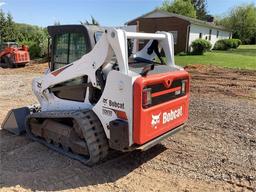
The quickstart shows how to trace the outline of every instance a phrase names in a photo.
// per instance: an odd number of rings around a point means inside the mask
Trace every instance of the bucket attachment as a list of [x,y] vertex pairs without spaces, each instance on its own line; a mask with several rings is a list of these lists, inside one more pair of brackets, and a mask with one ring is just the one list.
[[2,128],[10,132],[15,134],[16,135],[20,135],[23,133],[25,133],[25,126],[26,118],[30,113],[30,109],[27,107],[23,107],[21,108],[13,109],[9,111],[2,124]]

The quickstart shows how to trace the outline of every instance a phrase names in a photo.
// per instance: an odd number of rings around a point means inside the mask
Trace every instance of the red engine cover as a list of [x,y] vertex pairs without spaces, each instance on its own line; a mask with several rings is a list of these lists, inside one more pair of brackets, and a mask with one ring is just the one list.
[[15,62],[15,63],[19,64],[17,63],[25,63],[30,61],[30,56],[28,51],[18,50],[13,53],[14,54]]
[[[133,137],[134,143],[140,145],[145,143],[161,135],[182,124],[188,119],[189,97],[189,74],[185,71],[178,71],[176,72],[171,72],[163,74],[149,75],[146,77],[141,77],[137,79],[134,83],[134,103],[133,105],[134,109],[134,113],[133,120],[134,118],[133,133]],[[143,108],[142,103],[142,94],[144,87],[151,85],[162,84],[166,87],[170,86],[176,80],[186,80],[186,94],[177,98],[169,100],[147,108]],[[176,87],[152,94],[153,97],[157,97],[172,92],[179,90],[180,88]]]

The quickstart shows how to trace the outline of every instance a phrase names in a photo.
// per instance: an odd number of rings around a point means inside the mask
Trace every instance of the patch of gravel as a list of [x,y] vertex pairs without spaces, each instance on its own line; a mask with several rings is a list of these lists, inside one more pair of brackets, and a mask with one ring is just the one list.
[[[185,129],[145,152],[117,153],[112,153],[105,162],[93,167],[88,167],[48,149],[40,144],[33,142],[23,136],[17,137],[10,134],[4,130],[0,130],[0,191],[57,191],[61,190],[76,191],[187,191],[256,191],[256,96],[255,91],[256,71],[240,71],[208,66],[195,65],[186,68],[192,76],[191,87],[190,117]],[[37,74],[38,68],[42,74],[43,65],[16,70],[10,69],[0,70],[0,123],[9,109],[34,103],[36,99],[31,90],[31,81]]]

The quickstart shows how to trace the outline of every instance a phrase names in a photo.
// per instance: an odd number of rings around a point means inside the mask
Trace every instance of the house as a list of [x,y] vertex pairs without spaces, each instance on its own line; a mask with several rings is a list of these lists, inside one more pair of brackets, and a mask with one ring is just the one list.
[[173,34],[174,40],[175,53],[183,52],[187,52],[191,51],[191,43],[195,40],[199,38],[205,39],[211,42],[213,46],[217,40],[222,39],[227,39],[232,37],[231,31],[227,29],[222,26],[217,26],[212,22],[208,22],[185,16],[167,12],[157,9],[152,11],[125,23],[127,30],[135,32],[148,32],[165,31],[169,32]]

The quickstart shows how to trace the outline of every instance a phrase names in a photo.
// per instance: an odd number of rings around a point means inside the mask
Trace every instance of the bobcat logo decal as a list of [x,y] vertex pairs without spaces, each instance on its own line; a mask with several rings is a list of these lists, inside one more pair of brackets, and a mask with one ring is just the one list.
[[153,115],[152,113],[152,119],[151,124],[154,129],[158,128],[157,127],[157,124],[161,123],[160,122],[160,117],[161,113],[157,114],[159,115]]

